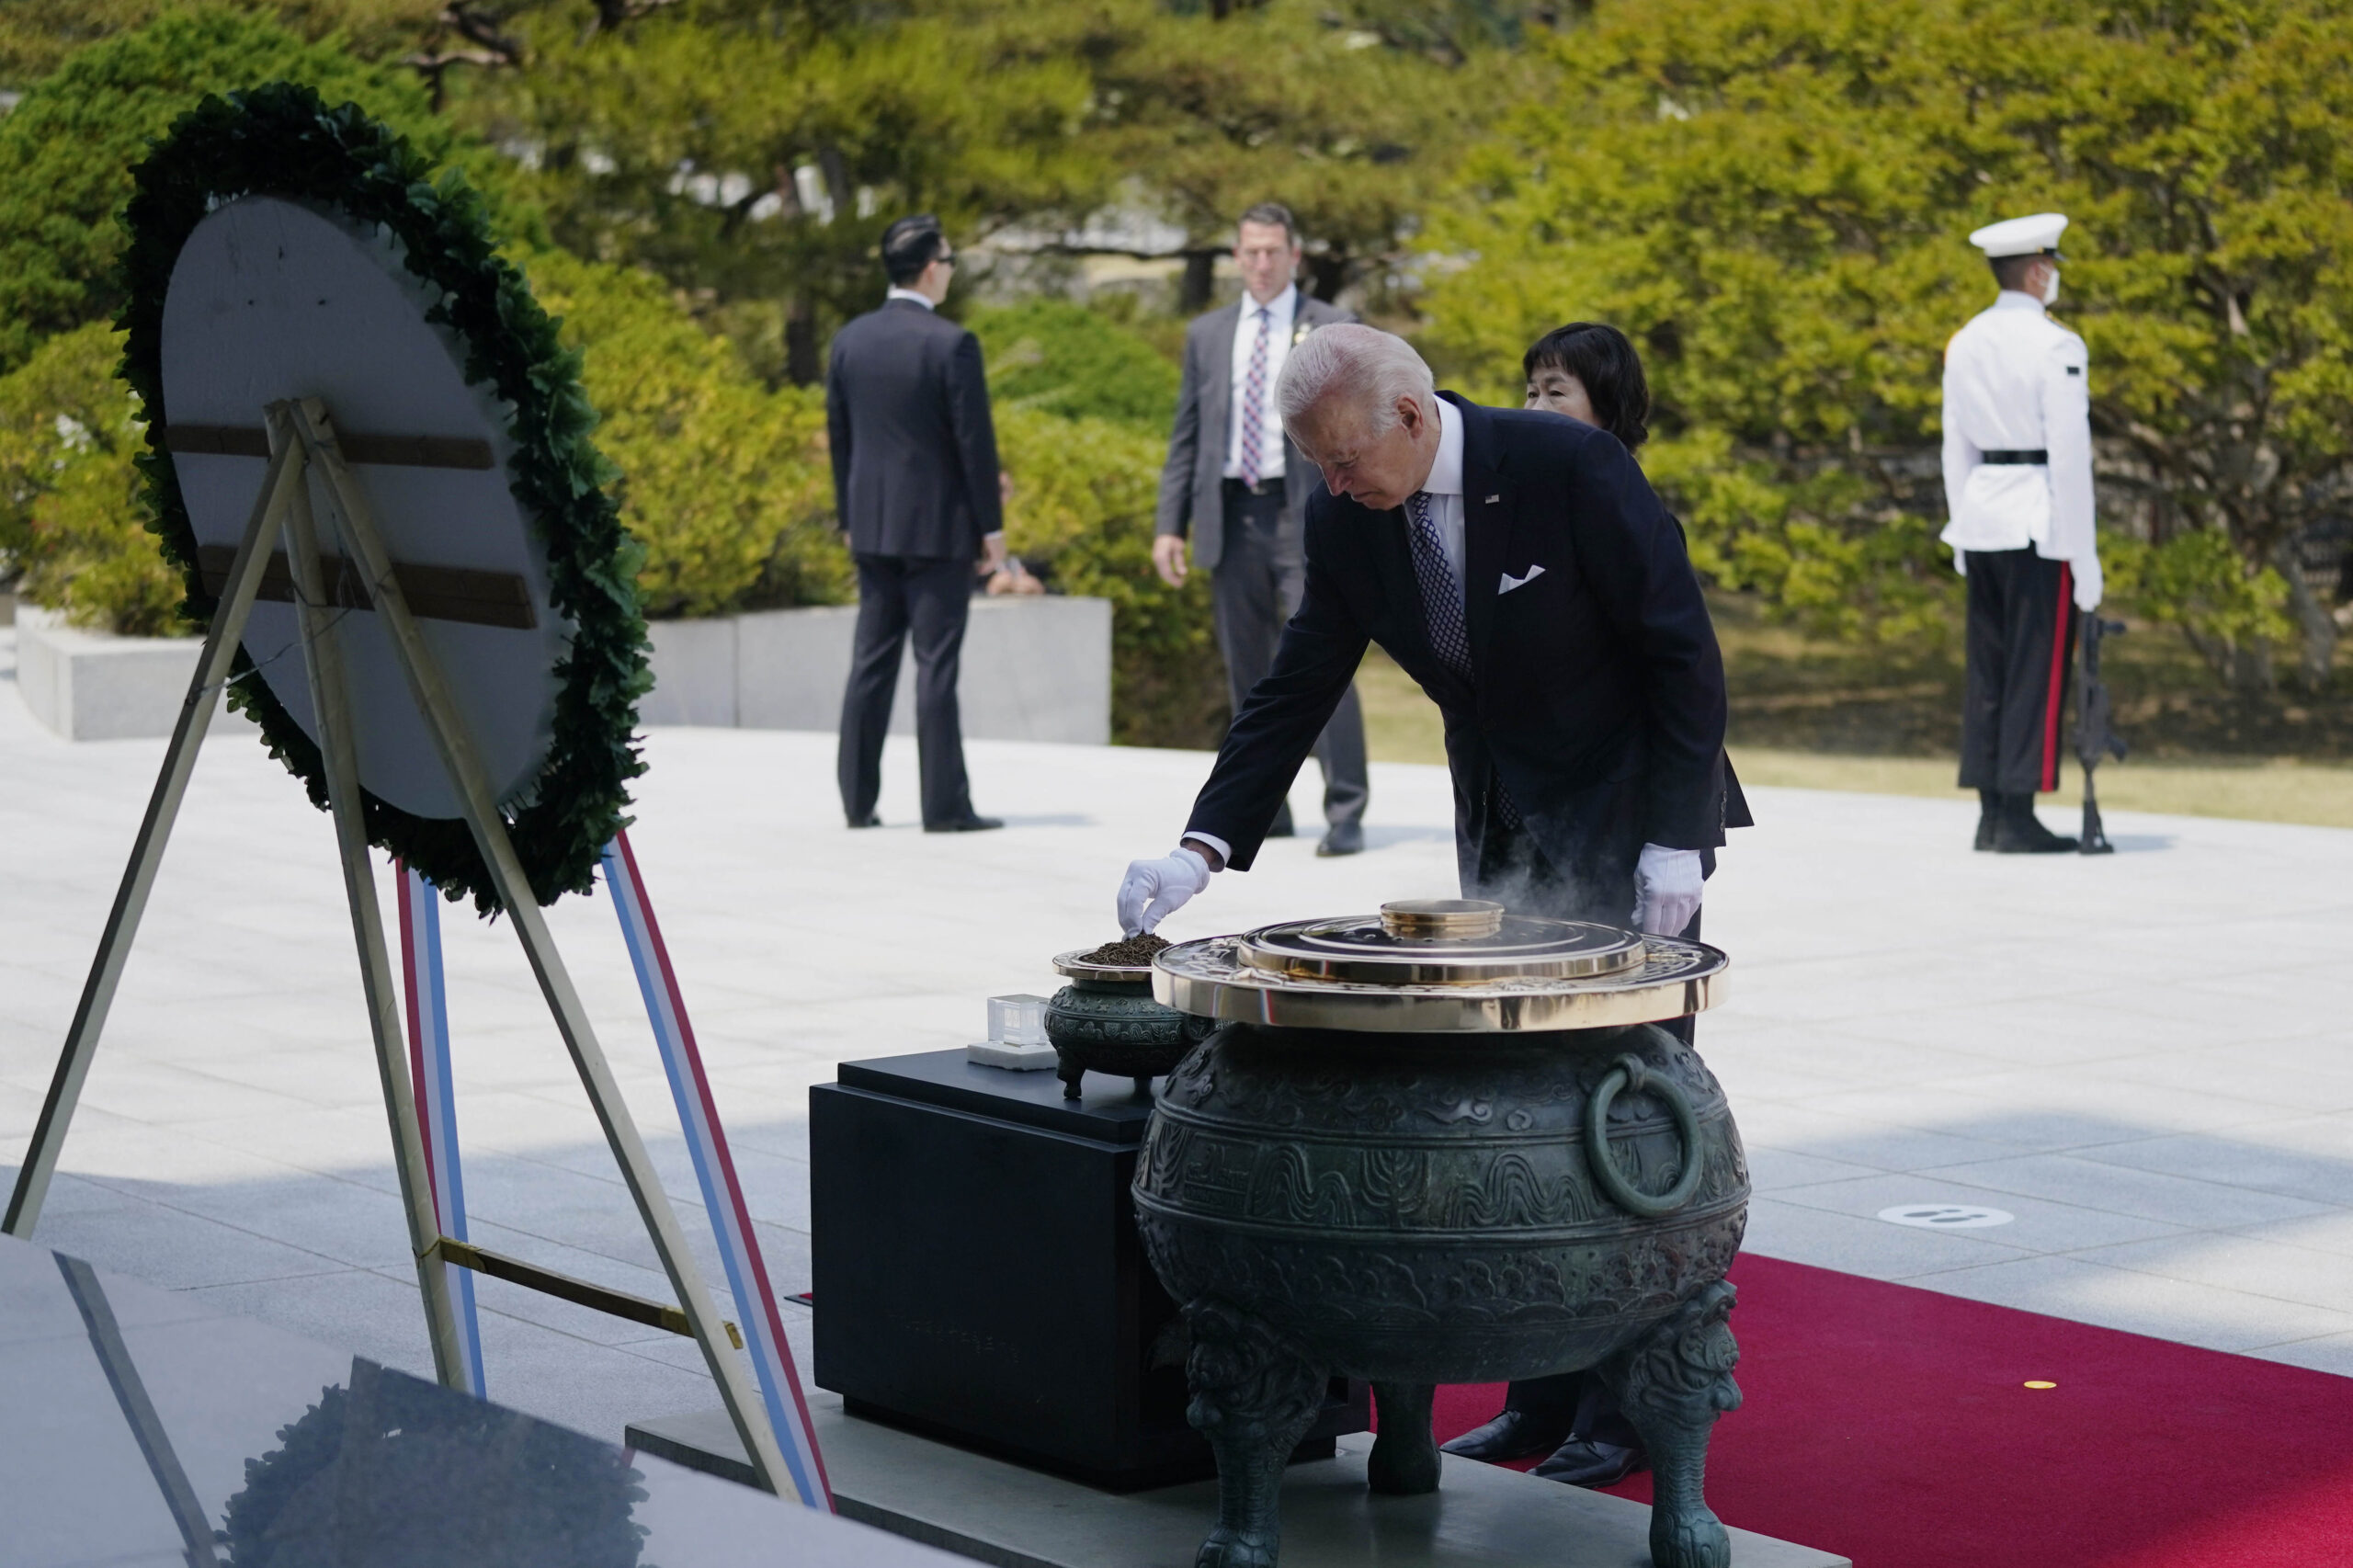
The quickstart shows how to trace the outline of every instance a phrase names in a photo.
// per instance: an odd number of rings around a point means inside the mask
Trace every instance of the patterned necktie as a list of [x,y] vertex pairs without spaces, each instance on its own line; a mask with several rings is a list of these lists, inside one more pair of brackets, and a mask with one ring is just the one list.
[[1270,311],[1263,305],[1256,310],[1257,328],[1246,371],[1240,434],[1240,478],[1245,485],[1256,487],[1261,477],[1264,412],[1270,326]]
[[1473,676],[1464,616],[1463,597],[1431,514],[1431,499],[1426,492],[1415,492],[1409,499],[1411,552],[1431,646],[1442,664],[1467,680]]

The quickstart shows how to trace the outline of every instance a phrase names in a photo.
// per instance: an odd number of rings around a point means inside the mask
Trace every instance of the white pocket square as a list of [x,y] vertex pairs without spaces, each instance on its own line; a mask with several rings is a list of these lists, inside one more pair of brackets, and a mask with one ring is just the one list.
[[1524,575],[1517,578],[1506,572],[1502,574],[1498,595],[1506,594],[1528,584],[1544,573],[1545,569],[1540,563],[1531,565]]

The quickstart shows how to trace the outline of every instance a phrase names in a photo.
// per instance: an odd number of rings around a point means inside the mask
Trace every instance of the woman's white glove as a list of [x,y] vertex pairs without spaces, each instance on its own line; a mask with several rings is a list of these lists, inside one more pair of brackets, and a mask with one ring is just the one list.
[[1638,902],[1634,915],[1636,925],[1643,933],[1678,937],[1699,910],[1704,889],[1704,880],[1700,852],[1645,844],[1641,850],[1636,869]]
[[1165,858],[1135,860],[1130,865],[1118,892],[1118,914],[1123,936],[1131,937],[1154,930],[1159,923],[1208,886],[1211,872],[1205,857],[1182,846]]

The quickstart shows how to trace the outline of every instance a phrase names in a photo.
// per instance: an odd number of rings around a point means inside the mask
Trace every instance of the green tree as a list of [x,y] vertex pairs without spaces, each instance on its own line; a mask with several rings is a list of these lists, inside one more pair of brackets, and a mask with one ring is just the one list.
[[432,117],[414,74],[363,64],[332,42],[308,43],[268,22],[222,7],[165,11],[150,24],[83,49],[34,85],[0,122],[0,371],[21,364],[42,336],[111,317],[121,303],[111,274],[121,239],[115,217],[131,190],[131,170],[154,138],[206,95],[283,78],[313,85],[331,102],[352,100],[415,139],[422,149],[499,187],[508,178],[486,147],[461,148],[449,127]]
[[0,382],[0,571],[18,573],[17,593],[34,605],[63,611],[76,624],[127,634],[163,635],[185,631],[176,618],[183,585],[143,526],[140,480],[131,460],[144,447],[145,425],[140,404],[113,373],[121,355],[121,336],[101,322],[51,338]]
[[[79,48],[145,26],[187,0],[9,0],[0,7],[0,88],[22,90],[48,74]],[[470,5],[445,7],[444,0],[261,0],[242,8],[312,41],[335,36],[365,59],[397,57],[411,51],[421,36],[428,36],[445,8],[464,12]]]
[[1943,622],[1953,583],[1934,537],[1944,513],[1935,456],[1940,347],[1993,291],[1965,233],[1991,219],[2049,208],[2072,215],[2062,317],[2089,341],[2105,525],[2124,548],[2118,588],[2180,626],[2221,674],[2260,686],[2291,610],[2306,679],[2325,676],[2337,626],[2306,574],[2308,542],[2346,508],[2353,407],[2353,19],[2322,0],[2101,0],[2063,7],[2007,0],[1608,0],[1575,34],[1539,44],[1542,84],[1474,161],[1432,252],[1470,260],[1432,290],[1434,339],[1476,386],[1505,394],[1532,335],[1574,316],[1615,321],[1644,345],[1661,411],[1654,470],[1688,511],[1702,564],[1726,581],[1762,588],[1790,612],[1852,631],[1910,634]]
[[699,0],[608,24],[599,19],[631,8],[552,0],[511,15],[506,26],[524,48],[524,67],[451,78],[450,113],[537,166],[557,240],[585,256],[646,266],[688,292],[774,377],[809,382],[821,375],[823,343],[847,316],[871,307],[884,288],[876,246],[887,222],[910,211],[936,210],[961,243],[1030,215],[1083,207],[1102,186],[1095,157],[1081,138],[1091,84],[1082,60],[1038,56],[1004,44],[995,28],[922,6],[870,20],[842,8],[755,0]]
[[1176,14],[1142,0],[1128,4],[1030,7],[1017,14],[1045,47],[1069,50],[1092,62],[1095,87],[1090,127],[1128,193],[1158,207],[1188,233],[1187,308],[1207,305],[1213,259],[1230,244],[1234,220],[1246,206],[1271,198],[1292,207],[1309,240],[1312,290],[1327,299],[1354,284],[1388,293],[1390,271],[1418,228],[1425,205],[1452,179],[1457,154],[1506,105],[1524,76],[1515,56],[1495,43],[1510,28],[1463,25],[1473,7],[1413,10],[1413,26],[1393,29],[1355,24],[1312,0],[1279,0],[1211,16]]

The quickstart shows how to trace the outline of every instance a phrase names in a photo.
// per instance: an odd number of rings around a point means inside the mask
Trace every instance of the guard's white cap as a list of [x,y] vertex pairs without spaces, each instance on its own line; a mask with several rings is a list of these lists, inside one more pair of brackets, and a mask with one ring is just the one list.
[[1968,239],[1990,259],[2044,254],[2056,256],[2060,236],[2070,220],[2059,213],[2041,213],[1996,222],[1972,233]]

